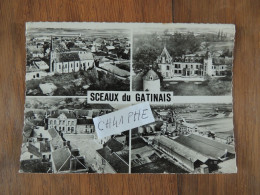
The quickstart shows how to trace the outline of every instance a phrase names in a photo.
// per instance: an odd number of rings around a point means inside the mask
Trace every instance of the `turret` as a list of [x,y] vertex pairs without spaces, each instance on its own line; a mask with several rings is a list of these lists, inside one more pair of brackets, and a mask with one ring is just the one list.
[[160,91],[160,79],[158,75],[155,71],[150,68],[150,69],[143,77],[143,90],[146,91],[151,91],[156,92]]
[[213,69],[212,56],[210,52],[207,53],[207,58],[204,59],[204,66],[206,66],[206,74],[210,76],[214,75],[213,74]]

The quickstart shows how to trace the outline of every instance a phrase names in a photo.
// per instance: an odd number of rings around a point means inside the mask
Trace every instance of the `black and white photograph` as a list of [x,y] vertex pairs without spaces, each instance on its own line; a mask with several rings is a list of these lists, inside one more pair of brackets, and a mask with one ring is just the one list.
[[26,51],[27,55],[26,70],[26,95],[31,96],[83,96],[87,94],[87,90],[122,91],[130,91],[130,59],[131,49],[130,30],[126,29],[117,29],[112,26],[101,28],[104,24],[94,25],[83,23],[27,23],[26,28]]
[[235,29],[234,25],[224,24],[173,24],[162,25],[158,24],[153,26],[149,25],[142,27],[133,29],[133,74],[132,91],[171,91],[178,96],[231,96],[232,92],[232,75],[233,53],[235,33]]
[[132,130],[131,147],[131,173],[187,173],[196,174],[219,173],[236,173],[236,155],[234,145],[233,119],[232,104],[175,104],[171,106],[151,106],[156,122],[136,128]]
[[[196,174],[219,173],[236,173],[236,158],[233,125],[232,94],[232,73],[233,53],[235,30],[234,25],[224,24],[180,24],[74,23],[34,23],[26,23],[26,97],[24,115],[23,139],[20,160],[20,173],[179,173]],[[100,139],[99,129],[92,119],[136,104],[140,93],[144,93],[139,103],[149,102],[150,116],[152,124],[142,123],[133,129],[126,127],[127,131],[116,131],[118,124],[114,117],[113,122],[107,120],[104,127],[107,131],[110,123],[116,126],[109,130],[116,133]],[[161,97],[154,100],[144,97]],[[120,92],[123,98],[118,98]]]
[[129,131],[122,132],[121,134],[114,135],[100,139],[97,137],[93,120],[94,117],[103,115],[117,110],[118,107],[108,104],[87,104],[86,98],[54,97],[27,97],[25,104],[25,123],[23,131],[23,140],[20,159],[20,173],[129,173]]

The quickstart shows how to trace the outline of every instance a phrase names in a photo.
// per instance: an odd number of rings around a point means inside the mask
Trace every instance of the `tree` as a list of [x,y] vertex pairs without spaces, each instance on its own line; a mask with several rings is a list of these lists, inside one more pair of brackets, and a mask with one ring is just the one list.
[[73,99],[71,98],[65,98],[65,101],[67,104],[73,102]]
[[66,45],[68,49],[72,48],[75,44],[73,43],[75,42],[68,42]]
[[134,57],[134,61],[133,68],[136,70],[140,70],[138,69],[144,70],[144,71],[149,69],[149,65],[152,65],[155,61],[159,53],[157,49],[149,46],[145,46],[141,48],[140,48],[138,52]]
[[194,33],[193,32],[183,33],[175,32],[173,36],[171,36],[168,42],[168,46],[167,48],[171,55],[176,56],[181,56],[187,54],[193,53],[199,50],[200,49],[201,41],[195,37]]

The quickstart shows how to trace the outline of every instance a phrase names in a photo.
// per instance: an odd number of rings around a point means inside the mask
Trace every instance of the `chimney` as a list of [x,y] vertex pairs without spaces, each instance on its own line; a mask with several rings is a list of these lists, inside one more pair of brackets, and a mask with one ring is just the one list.
[[75,171],[77,166],[77,159],[75,158],[71,158],[70,161],[70,171]]
[[67,142],[65,141],[63,141],[63,146],[67,146]]
[[67,145],[70,150],[71,148],[70,141],[67,141]]

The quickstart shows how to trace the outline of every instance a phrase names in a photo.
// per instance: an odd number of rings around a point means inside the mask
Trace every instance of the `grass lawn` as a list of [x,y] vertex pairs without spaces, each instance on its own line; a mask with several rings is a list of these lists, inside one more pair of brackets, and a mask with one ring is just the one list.
[[200,84],[195,84],[195,82],[178,82],[177,84],[173,84],[172,85],[170,81],[164,81],[164,86],[163,91],[173,91],[175,96],[176,95],[186,96],[203,95],[230,95],[231,93],[232,84],[231,81],[227,81],[219,79],[213,79],[210,81],[204,81]]

